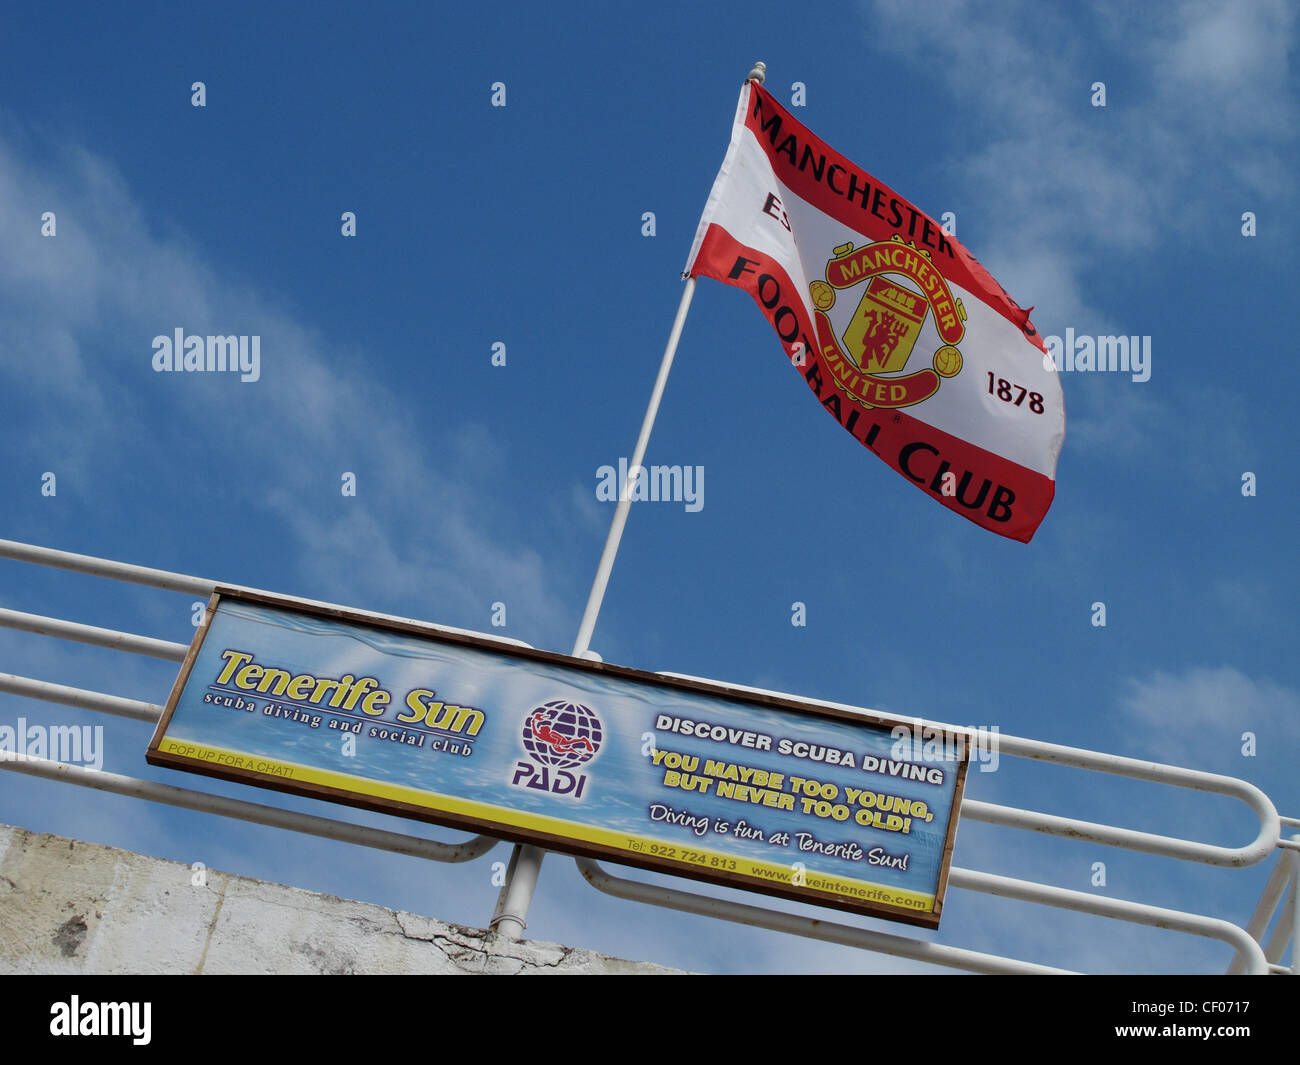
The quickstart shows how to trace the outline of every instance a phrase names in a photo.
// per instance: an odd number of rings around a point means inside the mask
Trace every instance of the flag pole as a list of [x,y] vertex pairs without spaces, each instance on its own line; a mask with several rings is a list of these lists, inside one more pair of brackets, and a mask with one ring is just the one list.
[[[614,515],[571,653],[575,657],[588,656],[590,642],[623,534],[631,502],[631,487],[637,479],[696,285],[696,279],[688,276],[680,301],[642,424],[625,482],[622,486]],[[517,844],[514,848],[490,926],[499,936],[514,940],[520,939],[526,924],[525,920],[545,852],[536,846]]]
[[619,499],[571,654],[576,657],[585,655],[590,646],[590,641],[623,533],[631,503],[631,487],[638,478],[650,436],[696,285],[696,277],[687,278],[630,464],[625,482],[621,489]]
[[[590,656],[590,642],[623,534],[631,502],[630,489],[637,479],[695,289],[696,277],[688,276],[686,281],[645,414],[625,482],[621,487],[616,508],[571,653],[573,657]],[[490,926],[499,936],[514,940],[521,939],[545,851],[535,846],[515,844]],[[745,79],[763,82],[765,74],[765,63],[757,62]]]

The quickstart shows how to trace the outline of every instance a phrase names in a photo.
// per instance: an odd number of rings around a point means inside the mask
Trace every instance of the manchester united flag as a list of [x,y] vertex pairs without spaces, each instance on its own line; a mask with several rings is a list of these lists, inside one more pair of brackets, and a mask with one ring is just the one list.
[[987,529],[1023,542],[1029,542],[1053,500],[1055,470],[1066,427],[1062,390],[1041,338],[1022,310],[965,248],[928,216],[820,140],[790,116],[757,81],[748,81],[741,92],[729,147],[702,216],[687,264],[686,275],[708,277],[746,290],[760,306],[817,399],[854,438],[939,502]]

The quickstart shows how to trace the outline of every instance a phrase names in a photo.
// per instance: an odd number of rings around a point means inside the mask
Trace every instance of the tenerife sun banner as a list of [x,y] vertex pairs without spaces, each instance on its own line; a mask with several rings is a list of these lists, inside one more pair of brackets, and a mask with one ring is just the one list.
[[756,300],[819,401],[857,440],[942,504],[995,533],[1029,542],[1053,500],[1055,469],[1066,426],[1059,379],[1027,311],[1019,307],[958,240],[918,209],[824,143],[795,120],[754,80],[741,90],[730,143],[695,236],[686,271],[744,289]]

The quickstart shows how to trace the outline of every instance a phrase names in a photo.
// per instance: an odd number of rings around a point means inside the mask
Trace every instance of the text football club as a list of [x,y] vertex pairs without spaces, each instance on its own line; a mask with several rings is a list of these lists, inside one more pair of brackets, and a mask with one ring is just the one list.
[[[916,420],[863,414],[879,407],[886,413],[927,400],[937,392],[941,378],[955,376],[963,367],[960,349],[946,344],[935,351],[933,368],[896,379],[864,372],[874,358],[883,367],[901,365],[895,353],[906,330],[876,325],[885,315],[862,314],[862,307],[875,297],[869,286],[854,318],[865,322],[856,332],[861,362],[851,361],[840,348],[828,317],[819,309],[817,333],[825,343],[815,347],[801,323],[799,304],[784,302],[780,267],[738,253],[727,277],[735,280],[753,273],[752,292],[783,340],[791,341],[795,361],[818,400],[864,446],[951,508],[978,512],[986,525],[1011,527],[1017,537],[1026,522],[1016,520],[1017,486],[1025,483],[1014,464],[997,461],[995,456],[976,456],[968,443]],[[1033,481],[1019,490],[1039,497],[1043,486]],[[906,291],[894,286],[896,302],[902,300]],[[911,345],[900,350],[904,364]],[[992,473],[979,477],[974,466]],[[835,297],[821,297],[831,307]],[[772,272],[759,272],[760,265]],[[855,333],[852,323],[846,333]]]

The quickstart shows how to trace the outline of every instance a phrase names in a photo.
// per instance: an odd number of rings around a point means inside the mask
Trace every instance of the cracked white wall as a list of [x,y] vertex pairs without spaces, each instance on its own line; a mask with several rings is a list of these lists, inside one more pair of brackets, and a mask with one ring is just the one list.
[[208,870],[205,886],[192,887],[190,867],[112,848],[0,825],[0,973],[241,973],[296,974],[400,973],[404,974],[667,973],[671,970],[548,943],[500,941],[476,930],[364,903]]

